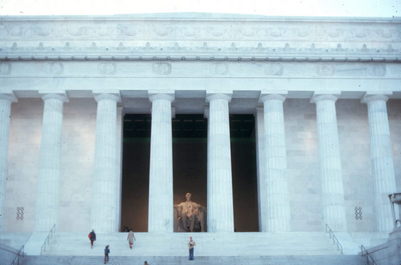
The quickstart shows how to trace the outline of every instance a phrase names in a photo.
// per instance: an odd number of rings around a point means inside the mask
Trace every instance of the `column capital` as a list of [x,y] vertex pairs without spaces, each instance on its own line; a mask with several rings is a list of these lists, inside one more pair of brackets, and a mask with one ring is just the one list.
[[42,96],[42,100],[45,101],[49,99],[55,99],[59,100],[63,102],[68,102],[68,98],[66,94],[61,92],[56,92],[54,93],[40,93]]
[[269,100],[281,100],[279,101],[284,102],[286,98],[284,94],[261,94],[259,98],[259,102],[263,103]]
[[11,102],[16,102],[18,101],[17,98],[13,92],[8,92],[6,93],[0,93],[0,100],[7,100]]
[[386,101],[390,98],[385,94],[367,94],[361,99],[361,103],[363,103],[367,104],[373,101],[381,101],[388,102]]
[[156,100],[166,100],[172,102],[173,102],[175,98],[174,93],[149,93],[149,100],[152,102]]
[[206,101],[209,102],[213,100],[217,100],[220,99],[225,100],[229,102],[231,101],[232,95],[231,93],[207,93],[206,97]]
[[314,94],[311,99],[310,102],[312,103],[316,103],[323,100],[336,102],[338,98],[338,95],[334,94]]
[[102,100],[112,100],[116,102],[120,102],[121,100],[120,94],[118,93],[98,93],[100,94],[95,94],[94,99],[98,102]]

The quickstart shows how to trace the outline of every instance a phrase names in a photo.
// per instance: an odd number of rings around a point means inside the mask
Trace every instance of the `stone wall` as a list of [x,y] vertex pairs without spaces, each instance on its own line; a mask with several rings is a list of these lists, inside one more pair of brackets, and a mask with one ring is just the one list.
[[[339,135],[340,149],[342,157],[343,181],[348,230],[356,232],[369,232],[375,230],[374,197],[374,183],[370,166],[370,140],[368,119],[367,112],[367,106],[358,100],[339,100],[336,105],[337,109],[337,115],[339,130]],[[362,207],[362,219],[356,219],[355,211],[355,207]]]
[[288,180],[288,185],[290,197],[291,217],[291,229],[294,231],[318,231],[322,230],[322,225],[321,220],[322,216],[321,201],[321,187],[319,175],[319,156],[318,152],[317,139],[315,105],[306,99],[300,100],[289,99],[284,102],[284,113],[287,150]]
[[[73,99],[65,103],[62,140],[62,155],[59,224],[58,229],[64,231],[85,231],[89,229],[91,184],[94,152],[96,117],[96,104],[94,100],[88,99]],[[40,144],[43,102],[39,99],[20,99],[17,103],[13,104],[10,131],[9,176],[7,183],[6,206],[6,230],[11,231],[32,231],[34,226],[35,200],[37,190],[38,162]],[[16,220],[17,207],[24,207],[24,213],[23,220]]]
[[[10,129],[9,154],[9,173],[6,185],[5,214],[5,227],[6,231],[32,231],[34,226],[35,212],[35,200],[37,192],[37,178],[39,171],[39,156],[43,107],[41,99],[19,99],[18,103],[14,103],[12,107]],[[17,216],[17,207],[23,207],[23,215]]]
[[90,227],[90,206],[91,194],[96,191],[92,189],[92,180],[95,145],[96,113],[96,100],[74,99],[65,105],[63,131],[62,150],[62,171],[60,196],[59,229],[63,231],[89,231]]

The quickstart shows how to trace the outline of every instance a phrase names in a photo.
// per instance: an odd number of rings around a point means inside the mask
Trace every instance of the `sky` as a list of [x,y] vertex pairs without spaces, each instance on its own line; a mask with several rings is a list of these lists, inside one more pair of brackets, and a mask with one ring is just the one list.
[[224,13],[264,15],[271,16],[324,16],[357,17],[401,17],[401,0],[240,0],[127,0],[0,0],[0,15],[98,15],[121,14],[150,13],[189,12]]

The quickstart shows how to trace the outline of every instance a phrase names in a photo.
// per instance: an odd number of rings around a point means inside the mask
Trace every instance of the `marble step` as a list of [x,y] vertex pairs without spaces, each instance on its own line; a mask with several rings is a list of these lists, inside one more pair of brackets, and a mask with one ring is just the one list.
[[[117,257],[111,256],[110,259],[109,265],[143,265],[145,260],[151,265],[324,265],[365,265],[366,261],[363,257],[355,255],[343,255],[291,256],[285,255],[287,256],[263,256],[231,257],[227,256],[219,257],[212,256],[196,257],[194,261],[190,261],[185,257],[168,257],[152,256],[130,257]],[[103,264],[103,257],[73,256],[29,256],[24,259],[23,265],[94,265]]]
[[17,233],[7,232],[4,232],[0,233],[0,244],[5,245],[6,245],[15,249],[20,249],[22,245],[24,245],[28,239],[30,235],[30,233]]
[[192,236],[196,242],[195,254],[198,256],[250,256],[254,255],[258,256],[273,255],[335,255],[339,253],[326,234],[317,232],[298,232],[294,233],[181,233],[167,233],[163,234],[147,233],[135,233],[136,239],[133,250],[129,249],[127,239],[127,233],[119,233],[97,234],[97,240],[93,249],[90,248],[89,242],[87,234],[69,233],[57,233],[49,249],[45,254],[49,255],[98,256],[102,256],[105,245],[110,245],[111,255],[118,256],[187,256],[187,244],[189,236]]

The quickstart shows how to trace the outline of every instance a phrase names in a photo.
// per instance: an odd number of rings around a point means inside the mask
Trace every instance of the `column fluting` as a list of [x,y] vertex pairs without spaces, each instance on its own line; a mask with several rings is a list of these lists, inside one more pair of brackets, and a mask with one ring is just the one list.
[[8,153],[9,135],[9,131],[11,111],[11,103],[17,101],[13,94],[0,94],[0,125],[1,123],[0,130],[0,232],[4,230],[4,208],[6,185],[6,180],[8,173]]
[[60,179],[61,147],[62,132],[63,112],[63,103],[67,101],[65,94],[54,94],[47,94],[42,97],[44,105],[41,140],[39,163],[38,190],[36,203],[35,224],[35,231],[49,231],[53,225],[57,225],[58,221]]
[[174,99],[173,94],[154,94],[150,96],[150,101],[152,102],[151,135],[150,165],[149,186],[149,201],[148,232],[173,232],[173,177],[172,144],[172,111],[171,104]]
[[265,155],[264,159],[265,167],[266,202],[265,217],[266,221],[262,222],[263,226],[259,229],[264,232],[283,232],[290,231],[290,205],[288,193],[287,172],[287,160],[284,123],[283,104],[285,97],[277,94],[270,94],[268,95],[262,95],[260,99],[264,106],[264,143]]
[[118,210],[116,201],[119,195],[117,190],[120,179],[118,175],[120,164],[119,165],[117,142],[117,104],[121,97],[117,94],[105,93],[94,96],[97,103],[96,134],[94,168],[92,191],[91,226],[97,232],[105,233],[118,231],[119,225],[117,215]]
[[266,231],[267,223],[266,205],[267,201],[266,192],[267,187],[266,186],[266,160],[265,156],[266,154],[265,147],[265,143],[264,138],[265,140],[264,125],[264,116],[263,112],[264,112],[263,108],[257,108],[255,117],[256,125],[256,139],[257,147],[256,151],[257,155],[257,181],[258,203],[258,211],[259,217],[258,215],[259,225],[259,231]]
[[211,94],[206,97],[209,104],[208,120],[207,171],[207,223],[209,232],[234,232],[233,204],[232,170],[231,165],[230,130],[229,119],[229,102],[231,98],[228,94]]
[[391,208],[388,197],[388,194],[395,192],[396,187],[394,167],[391,141],[390,136],[389,123],[386,104],[388,97],[384,95],[368,95],[363,98],[362,102],[367,104],[368,108],[368,115],[370,135],[370,152],[372,172],[375,185],[375,210],[376,214],[377,230],[381,232],[390,232],[393,228]]
[[337,97],[333,95],[325,94],[327,95],[317,95],[312,98],[312,102],[316,104],[317,125],[317,129],[319,145],[320,169],[321,178],[323,215],[324,221],[327,224],[335,231],[346,231],[347,227],[345,211],[344,192],[340,151],[337,121],[335,104]]

